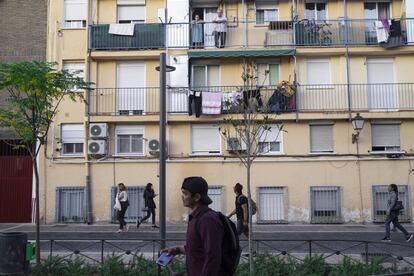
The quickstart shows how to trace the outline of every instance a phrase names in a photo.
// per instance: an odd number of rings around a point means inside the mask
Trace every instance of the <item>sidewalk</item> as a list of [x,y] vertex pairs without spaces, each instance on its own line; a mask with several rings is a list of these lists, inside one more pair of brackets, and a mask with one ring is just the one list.
[[[378,224],[368,223],[366,224],[254,224],[252,229],[256,232],[384,232],[384,224]],[[97,223],[92,225],[82,224],[55,224],[41,225],[41,232],[95,232],[99,233],[104,232],[114,232],[118,228],[118,224]],[[4,223],[0,223],[0,232],[35,232],[35,225],[26,223],[22,224]],[[167,232],[176,233],[182,233],[186,232],[187,223],[182,223],[178,224],[167,224]],[[155,229],[151,228],[150,224],[144,224],[138,229],[136,229],[135,224],[131,223],[131,231],[148,232],[159,232],[159,229]],[[402,225],[410,232],[414,232],[414,223],[403,223]]]

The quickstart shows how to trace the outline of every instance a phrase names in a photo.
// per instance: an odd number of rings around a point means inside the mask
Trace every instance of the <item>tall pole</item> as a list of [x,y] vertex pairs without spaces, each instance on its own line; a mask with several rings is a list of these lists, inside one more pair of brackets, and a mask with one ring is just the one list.
[[344,31],[344,39],[346,54],[346,74],[347,88],[348,108],[348,119],[352,121],[352,99],[350,83],[350,74],[349,69],[350,71],[349,58],[348,35],[349,35],[348,31],[348,27],[347,8],[347,1],[345,0],[343,1],[344,11],[344,20],[345,26]]
[[166,230],[166,54],[161,52],[160,57],[160,117],[160,131],[159,135],[160,143],[159,166],[159,182],[160,204],[160,228],[161,248],[165,248]]

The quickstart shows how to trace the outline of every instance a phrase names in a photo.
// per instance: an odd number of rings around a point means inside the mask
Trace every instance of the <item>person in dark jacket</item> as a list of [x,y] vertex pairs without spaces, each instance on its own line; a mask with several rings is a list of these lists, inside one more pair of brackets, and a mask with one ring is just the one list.
[[147,212],[146,216],[140,220],[137,221],[137,228],[139,228],[140,224],[145,221],[151,216],[152,218],[152,227],[155,228],[159,228],[155,223],[156,216],[155,213],[156,206],[154,200],[154,198],[158,195],[154,192],[152,183],[147,183],[146,187],[143,194],[146,212]]
[[389,197],[387,207],[387,212],[386,210],[387,217],[385,223],[385,229],[386,231],[385,236],[382,240],[382,241],[389,242],[391,241],[390,234],[390,223],[392,222],[394,226],[402,232],[405,236],[407,242],[411,241],[412,237],[413,239],[413,234],[409,234],[404,227],[400,224],[398,220],[398,216],[400,211],[394,209],[396,204],[398,200],[398,188],[396,184],[390,184],[388,188],[389,193]]
[[207,206],[213,202],[208,195],[208,185],[205,179],[201,177],[187,177],[184,181],[181,188],[183,205],[189,208],[191,212],[189,216],[186,237],[186,245],[181,247],[174,247],[161,250],[161,252],[166,252],[170,255],[186,254],[186,268],[188,276],[228,276],[222,264],[222,246],[224,238],[224,227],[217,213]]

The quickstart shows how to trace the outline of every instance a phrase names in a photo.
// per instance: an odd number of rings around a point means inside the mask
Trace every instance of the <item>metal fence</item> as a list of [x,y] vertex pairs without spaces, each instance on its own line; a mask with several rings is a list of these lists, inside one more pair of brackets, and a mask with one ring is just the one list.
[[[286,97],[279,93],[275,93],[277,86],[267,86],[249,89],[241,93],[243,86],[216,86],[187,88],[183,87],[169,88],[167,97],[168,113],[187,113],[189,108],[189,91],[196,91],[222,93],[222,114],[236,112],[227,103],[237,94],[245,100],[253,94],[257,94],[258,104],[264,106],[266,111],[278,113],[291,112],[322,112],[326,111],[345,112],[349,110],[354,111],[393,111],[414,110],[414,83],[377,83],[373,84],[327,84],[297,85],[295,95]],[[97,88],[91,92],[90,109],[91,115],[150,115],[159,113],[159,88],[147,87],[143,88]]]
[[[147,23],[135,24],[132,36],[117,35],[109,33],[109,24],[89,25],[90,31],[89,48],[96,50],[148,49],[179,48],[199,49],[232,48],[248,47],[253,48],[265,48],[287,46],[292,48],[295,44],[300,47],[325,46],[342,46],[346,44],[352,46],[379,45],[382,40],[378,38],[376,25],[378,21],[370,19],[332,20],[315,21],[306,19],[297,21],[273,21],[269,22],[241,21],[228,22],[225,28],[226,33],[220,33],[216,31],[219,23],[208,22],[192,23]],[[389,21],[391,37],[387,42],[382,44],[385,47],[394,47],[414,43],[414,19],[397,19]]]
[[320,186],[316,187],[310,187],[311,217],[311,223],[339,223],[343,222],[341,211],[341,188],[337,186]]
[[[266,253],[282,259],[293,259],[299,262],[303,262],[305,258],[317,255],[321,257],[328,263],[333,265],[341,263],[345,257],[352,260],[368,264],[374,260],[384,265],[402,267],[414,269],[414,245],[403,243],[386,243],[358,240],[324,239],[309,239],[305,240],[297,239],[275,239],[253,239],[254,247],[257,253]],[[51,239],[42,239],[41,242],[42,253],[43,257],[50,256],[59,256],[66,259],[81,258],[88,262],[98,264],[102,264],[107,257],[114,256],[120,257],[122,261],[126,264],[134,257],[138,257],[143,256],[149,259],[156,260],[160,247],[161,243],[159,239],[124,239],[111,240],[103,239],[67,239],[63,240]],[[167,239],[165,244],[169,247],[184,245],[185,239]],[[244,253],[248,253],[248,244],[246,240],[241,240],[240,244]],[[247,261],[247,256],[243,254],[241,262]],[[184,257],[177,260],[184,262]]]
[[56,221],[66,223],[73,223],[86,222],[86,192],[85,187],[60,187],[56,189],[56,202],[55,206],[58,208],[56,214]]

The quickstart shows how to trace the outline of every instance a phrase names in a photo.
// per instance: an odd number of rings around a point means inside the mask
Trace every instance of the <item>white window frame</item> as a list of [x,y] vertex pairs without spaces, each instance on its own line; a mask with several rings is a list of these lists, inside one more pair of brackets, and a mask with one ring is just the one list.
[[[306,19],[313,20],[317,22],[323,22],[329,19],[328,14],[327,3],[306,3],[305,1],[304,6],[304,15]],[[314,18],[312,19],[306,18],[306,5],[309,4],[313,4],[314,6]],[[319,19],[318,17],[317,8],[317,4],[324,4],[325,6],[325,19]]]
[[[401,123],[399,122],[389,122],[383,121],[385,122],[371,122],[371,153],[375,154],[376,153],[391,153],[395,152],[400,153],[401,151],[401,126],[400,128]],[[389,125],[398,126],[399,134],[398,133],[399,139],[399,145],[374,145],[373,139],[374,139],[372,128],[375,126],[380,126],[382,125],[384,126]],[[374,147],[384,147],[384,150],[374,150]],[[398,149],[395,148],[399,147],[398,148]]]
[[194,85],[194,67],[204,67],[205,80],[205,84],[204,87],[209,87],[208,82],[209,84],[209,80],[208,67],[213,66],[219,67],[218,68],[218,76],[219,74],[218,86],[220,86],[221,82],[221,68],[220,64],[193,64],[191,68],[191,85],[194,87],[200,87]]
[[[274,86],[279,84],[281,78],[281,74],[280,69],[281,69],[280,62],[272,62],[266,63],[258,62],[257,65],[257,80],[259,85],[270,86]],[[278,74],[277,79],[278,77],[278,83],[272,84],[270,84],[270,67],[272,65],[277,65],[278,67]],[[259,66],[263,66],[261,65],[266,65],[266,70],[268,70],[269,71],[269,75],[267,76],[266,80],[263,84],[260,82],[259,81]]]
[[[71,29],[82,29],[86,28],[87,14],[87,1],[85,0],[64,0],[63,6],[64,28]],[[85,15],[80,17],[82,18],[68,19],[67,16],[67,6],[70,5],[83,5],[83,7]]]
[[[117,23],[122,24],[142,24],[146,22],[146,6],[138,5],[119,5],[118,3],[117,8]],[[120,22],[120,8],[138,8],[140,7],[144,9],[144,17],[143,19],[135,20],[121,20],[126,22]]]
[[[310,149],[310,154],[331,154],[335,153],[335,149],[334,140],[335,142],[334,135],[334,123],[332,122],[317,122],[313,123],[310,123],[309,126],[309,140],[310,146],[309,151]],[[312,134],[311,136],[312,131],[312,127],[330,127],[331,129],[331,141],[332,149],[320,150],[319,151],[315,150],[312,149],[312,144],[313,146],[312,139]]]
[[[276,124],[272,124],[268,126],[271,126],[270,133],[266,134],[262,134],[257,141],[258,143],[258,154],[263,155],[279,155],[284,154],[283,147],[283,131],[280,131],[279,129],[281,125]],[[272,142],[278,142],[279,144],[279,151],[270,151],[270,143],[274,143]],[[260,151],[260,144],[263,143],[267,144],[267,148],[269,148],[269,151],[263,152]],[[268,135],[272,136],[272,134],[276,135],[277,135],[275,140],[271,137]],[[279,134],[274,134],[273,132],[274,130],[278,130]]]
[[[117,125],[115,128],[115,146],[114,153],[115,151],[115,156],[145,156],[145,152],[144,133],[144,126],[140,125]],[[118,150],[119,143],[118,138],[119,135],[142,135],[142,152],[136,152],[120,153]]]
[[[260,8],[262,7],[257,8],[256,6],[256,13],[255,24],[260,26],[261,25],[267,25],[271,22],[275,21],[279,21],[279,9],[276,7],[271,8],[273,7],[264,8],[266,7]],[[276,13],[275,20],[266,21],[266,15],[267,11],[268,13],[272,12]],[[263,22],[264,23],[258,22],[258,18],[257,16],[259,12],[263,12],[264,13],[264,17]]]
[[[306,64],[306,74],[307,80],[306,84],[309,85],[318,85],[322,86],[326,88],[332,87],[332,83],[331,68],[330,59],[328,58],[320,58],[318,59],[307,59]],[[316,63],[326,63],[328,66],[328,83],[313,83],[313,81],[311,82],[310,72],[313,70],[309,70],[309,64],[314,64]]]
[[[192,125],[191,126],[191,155],[221,155],[222,153],[222,141],[219,130],[219,126],[214,124],[194,124]],[[208,129],[212,130],[217,131],[217,137],[219,144],[219,148],[217,149],[210,148],[212,149],[207,151],[205,150],[199,150],[194,148],[194,131],[198,129]]]
[[[64,61],[63,64],[62,70],[64,70],[71,74],[72,74],[76,77],[79,77],[85,80],[85,64],[80,62],[68,62]],[[74,86],[73,89],[73,91],[77,92],[82,90],[78,87]]]
[[[223,212],[224,202],[224,189],[222,186],[218,186],[212,185],[214,186],[209,186],[208,191],[208,195],[212,198],[213,202],[209,207],[216,211]],[[219,203],[218,203],[220,208],[218,209],[214,209],[212,208],[214,204],[213,195],[218,195],[219,199]],[[219,193],[212,193],[214,190],[215,192],[219,191]]]
[[[84,141],[85,133],[84,126],[85,125],[81,124],[67,123],[69,124],[61,124],[60,129],[61,151],[61,155],[64,156],[83,156],[84,154],[85,148]],[[81,133],[81,137],[71,137],[65,138],[65,133],[68,132],[72,133],[76,132],[80,132]],[[73,152],[65,152],[65,144],[73,144],[74,150]],[[76,144],[82,144],[82,151],[77,153],[76,148]]]

